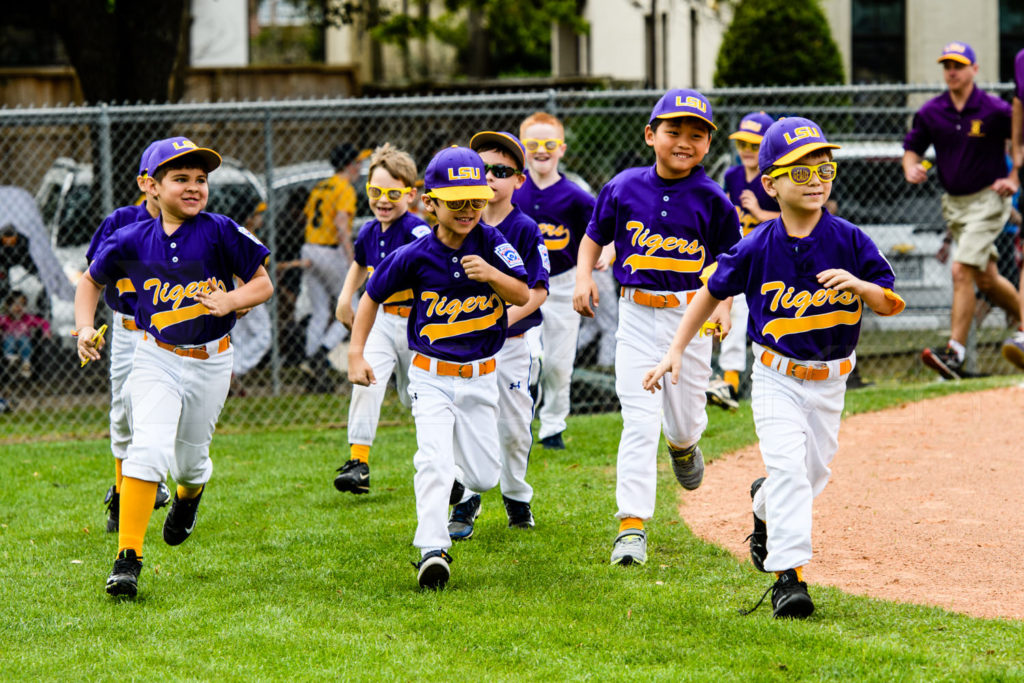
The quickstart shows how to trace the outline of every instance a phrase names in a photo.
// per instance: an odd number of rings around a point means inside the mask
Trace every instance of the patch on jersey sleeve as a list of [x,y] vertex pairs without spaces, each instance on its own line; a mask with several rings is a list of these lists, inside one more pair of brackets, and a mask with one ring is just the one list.
[[523,262],[521,257],[514,247],[510,244],[506,242],[499,245],[494,249],[496,254],[508,267],[512,268],[518,266],[523,267]]
[[418,225],[412,229],[412,233],[416,238],[420,238],[430,234],[431,230],[429,226],[425,225]]
[[540,254],[544,268],[549,274],[551,270],[549,252],[546,246],[542,243],[543,244],[538,245],[538,250]]
[[235,226],[240,233],[257,244],[261,246],[265,246],[260,240],[247,229],[241,225],[235,224]]

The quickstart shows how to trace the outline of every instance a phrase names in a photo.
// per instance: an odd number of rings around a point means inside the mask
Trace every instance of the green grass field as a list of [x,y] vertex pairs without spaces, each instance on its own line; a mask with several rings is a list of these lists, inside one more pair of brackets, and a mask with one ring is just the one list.
[[[324,679],[551,680],[573,679],[794,681],[799,680],[1024,680],[1022,622],[978,620],[932,608],[867,599],[811,585],[818,611],[805,622],[773,621],[769,605],[744,618],[736,610],[753,604],[771,581],[718,547],[697,540],[674,511],[680,490],[663,458],[656,516],[649,525],[649,563],[643,567],[609,567],[608,558],[615,533],[614,464],[621,419],[617,414],[572,418],[564,453],[535,449],[531,466],[537,528],[531,531],[508,530],[498,491],[487,492],[474,539],[454,546],[450,588],[439,593],[418,591],[411,562],[419,556],[411,544],[415,523],[411,457],[415,444],[412,427],[383,429],[371,458],[372,486],[370,496],[341,495],[332,488],[333,471],[346,456],[344,430],[273,431],[214,436],[214,471],[193,537],[175,549],[162,544],[163,509],[152,516],[137,600],[114,601],[102,590],[116,547],[116,536],[105,534],[102,497],[114,472],[106,442],[17,444],[0,447],[0,558],[0,680],[242,680]],[[867,389],[848,393],[847,410],[859,412],[957,391],[1007,385],[1010,378]],[[713,408],[702,446],[709,459],[754,440],[748,404],[732,415]]]

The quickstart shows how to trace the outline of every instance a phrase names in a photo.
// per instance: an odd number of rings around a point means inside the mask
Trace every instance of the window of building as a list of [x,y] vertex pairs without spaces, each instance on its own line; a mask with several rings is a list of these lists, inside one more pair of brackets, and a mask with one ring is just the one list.
[[[851,7],[852,16],[851,83],[903,83],[906,79],[905,0],[852,0]],[[1014,2],[1018,0],[1000,0],[1004,2]]]

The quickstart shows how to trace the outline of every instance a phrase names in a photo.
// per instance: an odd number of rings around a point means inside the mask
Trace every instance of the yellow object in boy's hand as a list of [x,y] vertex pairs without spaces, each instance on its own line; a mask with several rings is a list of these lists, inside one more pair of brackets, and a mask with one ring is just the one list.
[[703,323],[700,330],[700,336],[702,337],[712,335],[719,335],[721,332],[721,323],[706,321],[708,322]]
[[[95,333],[92,338],[92,342],[95,347],[99,342],[103,340],[105,333],[107,329],[107,325],[103,324]],[[81,363],[80,367],[84,367],[89,361],[89,359],[83,359]]]

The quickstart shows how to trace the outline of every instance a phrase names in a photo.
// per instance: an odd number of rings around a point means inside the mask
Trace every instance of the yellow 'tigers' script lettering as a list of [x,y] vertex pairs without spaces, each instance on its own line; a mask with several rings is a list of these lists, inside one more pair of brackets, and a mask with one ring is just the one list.
[[[832,289],[819,289],[813,292],[805,290],[797,291],[791,286],[787,288],[784,282],[774,281],[762,284],[761,293],[767,295],[774,293],[768,308],[774,312],[783,309],[796,309],[793,317],[774,319],[767,323],[762,330],[763,334],[772,336],[777,340],[788,334],[828,328],[838,325],[855,325],[861,320],[862,304],[860,297],[851,292]],[[855,310],[836,310],[814,315],[806,315],[807,309],[827,305],[856,305]]]
[[[447,322],[426,324],[419,331],[419,336],[425,336],[432,342],[440,339],[489,328],[497,322],[504,313],[504,304],[499,296],[494,292],[489,296],[475,296],[464,299],[451,299],[431,291],[423,291],[419,299],[427,304],[426,317],[447,316]],[[459,320],[460,316],[474,311],[489,312],[481,316]]]
[[570,239],[570,231],[562,225],[556,225],[545,223],[539,223],[538,225],[545,243],[546,248],[550,251],[554,251],[564,249],[569,245]]
[[[634,272],[644,269],[690,273],[703,271],[705,255],[704,247],[698,242],[670,236],[666,237],[652,232],[639,221],[628,221],[625,228],[632,233],[631,244],[644,250],[644,254],[632,254],[623,261],[623,266],[632,268]],[[670,255],[654,255],[659,251],[675,252],[681,255],[698,257],[683,259]]]
[[[195,281],[185,285],[177,284],[172,285],[157,278],[150,278],[143,282],[143,290],[153,290],[152,302],[154,307],[158,306],[161,302],[173,301],[171,310],[178,309],[185,299],[193,299],[201,292],[206,294],[209,290],[209,285],[207,281]],[[217,279],[216,284],[219,289],[226,290],[225,284]]]

